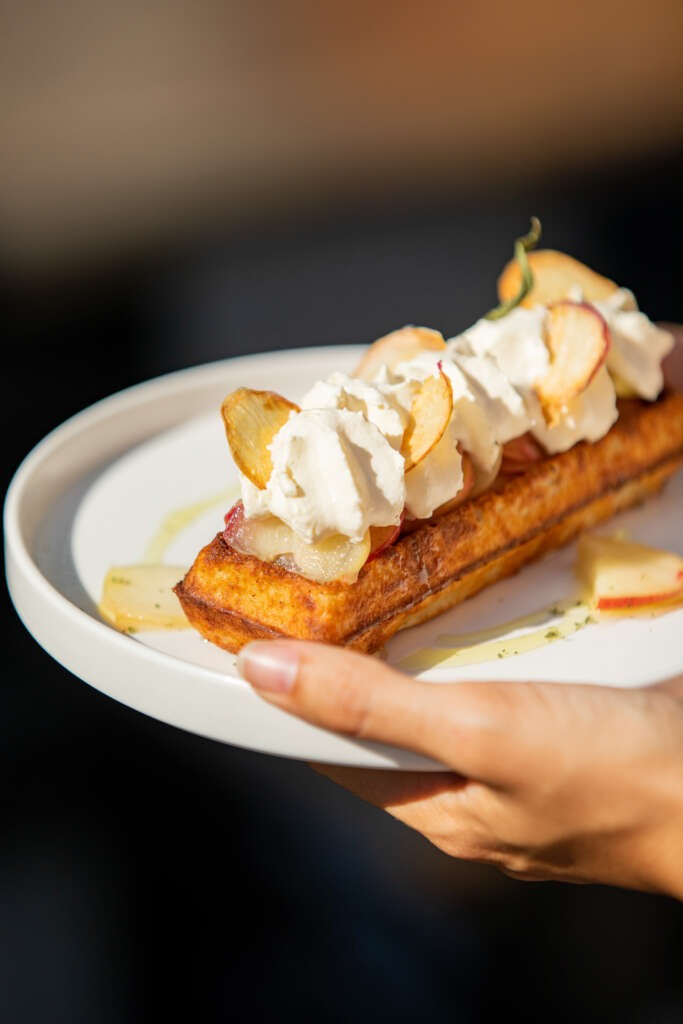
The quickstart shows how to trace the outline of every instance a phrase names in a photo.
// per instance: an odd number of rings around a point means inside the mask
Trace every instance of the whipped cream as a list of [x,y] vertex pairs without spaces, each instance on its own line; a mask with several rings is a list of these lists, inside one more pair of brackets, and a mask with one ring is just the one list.
[[[464,484],[463,453],[473,461],[476,492],[491,484],[499,469],[503,444],[529,431],[549,454],[565,451],[581,440],[594,442],[606,434],[618,417],[612,372],[645,399],[655,399],[663,386],[661,361],[674,345],[672,334],[657,327],[639,310],[631,291],[618,289],[605,300],[591,304],[605,318],[612,338],[608,357],[587,388],[561,409],[557,424],[547,425],[534,386],[549,370],[550,360],[545,338],[547,307],[517,308],[497,321],[481,320],[448,343],[444,351],[425,351],[393,368],[382,364],[372,383],[337,372],[315,384],[270,445],[274,468],[265,490],[259,490],[245,477],[240,478],[246,518],[278,517],[308,544],[337,533],[359,541],[371,526],[398,525],[404,508],[410,517],[425,519],[460,493]],[[431,451],[406,474],[400,450],[413,399],[423,381],[441,369],[451,383],[454,411],[443,435]],[[567,298],[583,302],[580,290],[574,288]]]
[[639,396],[647,400],[654,400],[663,388],[662,360],[673,349],[674,337],[670,332],[656,326],[646,315],[639,311],[635,298],[628,289],[619,288],[604,301],[590,303],[604,317],[610,331],[611,343],[607,358],[607,368],[618,376]]
[[567,450],[582,439],[593,443],[603,437],[618,418],[615,389],[607,368],[604,364],[585,390],[577,396],[564,408],[559,422],[551,427],[547,425],[537,399],[532,393],[528,399],[529,408],[536,406],[537,410],[531,432],[549,454],[556,454]]
[[502,444],[526,432],[530,425],[530,418],[521,394],[514,388],[495,360],[490,355],[470,355],[453,350],[450,355],[456,366],[462,371],[479,406],[483,412],[496,440]]
[[458,439],[452,419],[441,438],[427,456],[423,459],[406,474],[406,512],[408,516],[420,519],[429,518],[435,510],[457,496],[463,486],[464,480],[461,451],[458,447]]
[[337,371],[326,379],[316,382],[303,398],[301,404],[301,409],[338,409],[361,413],[367,420],[375,425],[393,448],[399,449],[409,417],[388,388],[385,394],[381,388]]
[[[394,449],[399,449],[408,422],[411,404],[420,383],[428,377],[437,373],[443,353],[429,351],[421,354],[411,361],[401,364],[393,371],[383,365],[374,383],[368,383],[337,372],[325,380],[317,382],[301,401],[304,408],[318,407],[350,410],[363,416],[380,430]],[[417,518],[428,518],[439,507],[456,496],[463,487],[462,455],[458,445],[463,439],[464,430],[458,428],[455,414],[442,437],[429,454],[405,476],[405,507],[408,515]],[[467,388],[463,377],[461,389]]]
[[462,453],[466,451],[472,460],[478,487],[483,487],[496,476],[501,458],[501,446],[493,431],[491,423],[464,374],[446,352],[425,351],[409,361],[399,364],[391,374],[385,374],[384,381],[388,376],[391,382],[378,385],[386,391],[390,390],[408,409],[421,382],[441,369],[448,379],[452,389],[453,409],[450,421],[441,439],[422,461],[406,475],[406,509],[409,515],[418,518],[428,518],[441,506],[457,496],[463,485]]
[[[551,427],[547,425],[533,386],[549,370],[550,362],[545,337],[547,307],[539,305],[529,309],[518,307],[499,320],[493,321],[482,319],[461,335],[448,342],[448,350],[454,359],[467,362],[468,357],[488,358],[496,363],[503,376],[517,392],[523,402],[527,424],[525,428],[509,436],[505,440],[529,430],[551,455],[563,451],[583,440],[594,441],[603,436],[617,419],[616,392],[606,367],[601,367],[588,387],[562,410],[559,422]],[[523,425],[524,415],[519,415],[518,424]]]
[[460,335],[450,340],[447,347],[449,352],[482,357],[487,356],[495,362],[509,383],[523,395],[532,389],[535,382],[549,370],[549,353],[544,339],[547,310],[543,305],[529,309],[518,307],[499,320],[481,319]]
[[273,468],[267,487],[261,491],[245,477],[241,476],[242,496],[246,518],[261,518],[270,514],[279,518],[308,543],[339,533],[359,542],[371,526],[398,525],[405,503],[404,460],[374,423],[369,422],[362,413],[341,409],[306,409],[294,414],[275,436],[270,446]]

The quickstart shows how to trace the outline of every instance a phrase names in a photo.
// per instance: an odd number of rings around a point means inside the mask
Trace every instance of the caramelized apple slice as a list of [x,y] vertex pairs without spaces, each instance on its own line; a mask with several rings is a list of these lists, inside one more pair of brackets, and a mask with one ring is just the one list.
[[232,543],[231,538],[242,523],[244,516],[244,508],[242,500],[238,500],[232,507],[224,517],[225,527],[223,534],[224,538],[228,544]]
[[418,390],[411,403],[410,420],[402,441],[401,452],[405,461],[404,469],[406,473],[416,466],[429,453],[442,437],[451,417],[453,405],[453,396],[450,382],[439,365],[438,374],[427,378],[421,382]]
[[[572,287],[580,286],[585,302],[604,301],[617,289],[617,285],[566,254],[552,250],[537,250],[528,254],[528,263],[533,276],[533,285],[520,304],[524,307],[530,308],[538,304],[550,305],[568,297]],[[511,260],[504,269],[498,280],[498,293],[501,301],[506,301],[519,294],[521,279],[521,270],[517,260]]]
[[600,610],[623,610],[671,601],[683,596],[683,558],[675,554],[611,537],[585,535],[580,538],[577,572],[588,591],[590,601]]
[[296,405],[275,392],[239,388],[226,397],[221,408],[228,443],[234,460],[240,471],[259,489],[265,489],[273,469],[271,454],[267,447],[292,414],[300,411]]
[[371,549],[367,561],[369,562],[375,559],[386,549],[395,543],[401,534],[403,524],[405,517],[405,511],[404,509],[398,524],[382,527],[378,527],[374,526],[370,528],[370,533]]
[[557,423],[562,409],[586,388],[606,358],[610,342],[609,332],[605,321],[595,309],[587,304],[562,301],[551,307],[548,315],[546,341],[550,356],[550,367],[546,375],[536,382],[535,387],[546,421],[550,425]]
[[531,434],[528,432],[507,442],[503,445],[502,456],[501,472],[509,474],[517,474],[525,472],[531,465],[543,458],[543,450]]
[[[342,535],[336,534],[317,542],[308,544],[278,518],[270,516],[259,519],[245,519],[242,502],[238,502],[225,517],[226,525],[223,535],[226,542],[236,550],[269,563],[275,562],[290,571],[296,572],[316,582],[325,583],[336,581],[351,583],[355,581],[371,550],[370,531],[359,541],[353,541]],[[391,527],[397,532],[400,527]]]
[[372,382],[384,364],[391,370],[401,363],[412,359],[422,351],[445,351],[446,345],[441,332],[423,327],[406,326],[377,340],[368,348],[354,372],[354,376]]
[[293,553],[293,561],[297,571],[307,578],[320,583],[329,583],[334,582],[351,583],[355,582],[362,567],[367,562],[371,546],[369,529],[363,539],[357,543],[342,535],[337,534],[312,544],[307,544],[297,538]]

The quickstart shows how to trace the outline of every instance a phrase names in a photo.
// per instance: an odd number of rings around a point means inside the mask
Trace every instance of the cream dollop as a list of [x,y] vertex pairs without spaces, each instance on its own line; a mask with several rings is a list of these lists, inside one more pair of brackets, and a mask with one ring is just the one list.
[[451,340],[447,346],[455,359],[471,356],[493,359],[505,378],[523,399],[527,418],[527,428],[550,454],[565,451],[581,440],[594,441],[605,435],[617,418],[616,392],[606,367],[601,367],[588,387],[562,410],[559,422],[552,427],[547,426],[533,386],[549,369],[549,355],[544,336],[548,308],[539,305],[529,309],[518,307],[497,321],[481,320],[461,335]]
[[293,415],[275,436],[270,447],[273,464],[273,470],[265,490],[260,490],[242,476],[242,496],[246,518],[259,518],[269,514],[277,516],[308,543],[339,533],[360,541],[371,526],[398,525],[405,502],[404,460],[374,424],[368,421],[362,413],[341,409],[306,409]]
[[338,409],[361,413],[367,420],[375,425],[394,448],[399,449],[408,420],[406,414],[389,389],[384,393],[381,388],[337,371],[325,379],[315,383],[301,401],[301,409]]
[[496,440],[502,444],[526,432],[530,425],[530,418],[524,400],[520,394],[512,385],[495,360],[489,355],[472,355],[452,351],[451,356],[455,364],[465,376],[478,404],[482,409]]
[[[427,352],[391,371],[386,366],[382,367],[375,381],[370,383],[338,373],[316,383],[304,397],[301,404],[305,408],[319,407],[349,410],[361,414],[378,428],[394,448],[399,449],[408,422],[411,404],[421,381],[438,372],[441,353]],[[405,475],[405,506],[407,514],[416,518],[429,518],[437,508],[453,498],[463,487],[462,456],[458,447],[463,431],[456,428],[454,415],[443,436],[428,455]]]
[[533,395],[529,395],[529,405],[532,409],[535,401],[537,410],[531,432],[549,454],[556,454],[567,450],[579,441],[584,440],[591,442],[597,441],[606,434],[618,417],[615,389],[607,368],[604,364],[598,371],[590,384],[563,409],[559,423],[551,427],[547,425],[537,400]]
[[428,518],[439,508],[457,496],[463,485],[462,455],[465,451],[472,459],[478,484],[483,487],[495,477],[500,461],[501,447],[493,432],[491,424],[464,374],[446,352],[423,352],[412,360],[398,365],[390,376],[392,382],[379,385],[386,389],[393,388],[393,393],[408,409],[420,382],[441,369],[448,379],[452,389],[453,407],[451,418],[440,440],[421,462],[406,474],[406,509],[409,515],[418,518]]
[[[492,483],[500,464],[502,445],[529,430],[550,454],[565,451],[581,440],[595,441],[605,435],[617,418],[616,396],[610,370],[646,399],[655,399],[663,386],[661,361],[674,344],[672,336],[652,323],[639,309],[631,292],[619,288],[607,300],[591,303],[608,323],[612,342],[608,358],[587,388],[561,410],[559,421],[551,427],[546,423],[534,386],[551,365],[545,338],[547,307],[517,308],[498,321],[481,320],[449,342],[445,351],[426,351],[392,369],[384,364],[371,383],[339,372],[315,384],[302,399],[301,412],[292,415],[270,444],[274,469],[264,491],[242,476],[242,493],[246,518],[277,516],[309,544],[336,533],[359,541],[371,526],[398,525],[404,508],[411,517],[425,519],[460,493],[464,480],[462,456],[466,452],[473,462],[477,491]],[[453,396],[453,413],[440,441],[407,475],[400,449],[414,397],[422,381],[441,368],[449,380]],[[573,293],[567,297],[580,302],[583,296]]]
[[453,428],[452,420],[441,438],[427,456],[406,474],[406,511],[409,516],[420,519],[429,518],[438,508],[457,496],[463,486],[464,478],[461,453],[458,447],[458,439]]
[[619,288],[605,300],[591,303],[606,320],[610,333],[611,344],[607,359],[607,368],[619,377],[638,395],[647,400],[654,400],[663,388],[662,360],[673,349],[674,337],[670,332],[658,327],[643,313],[639,310],[634,296],[628,289]]
[[546,373],[549,367],[549,353],[544,339],[547,307],[539,306],[529,309],[518,307],[497,321],[481,319],[463,333],[448,342],[448,350],[454,353],[484,357],[488,356],[496,363],[509,383],[523,395],[532,389],[535,382]]

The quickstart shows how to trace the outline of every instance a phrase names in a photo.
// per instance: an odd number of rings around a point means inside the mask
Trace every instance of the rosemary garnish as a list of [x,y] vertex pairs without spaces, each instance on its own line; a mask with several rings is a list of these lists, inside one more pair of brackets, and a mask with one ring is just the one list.
[[536,247],[541,237],[541,224],[538,218],[531,217],[531,229],[528,234],[517,239],[514,245],[514,256],[520,266],[522,277],[519,291],[516,296],[504,301],[485,315],[485,319],[496,320],[502,318],[522,302],[533,286],[533,275],[527,259],[527,253]]

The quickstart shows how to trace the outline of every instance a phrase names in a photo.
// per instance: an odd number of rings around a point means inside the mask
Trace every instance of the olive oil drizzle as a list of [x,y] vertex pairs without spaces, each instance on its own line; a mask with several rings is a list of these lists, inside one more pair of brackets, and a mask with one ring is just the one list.
[[[397,667],[408,672],[420,672],[435,668],[449,669],[507,658],[526,653],[573,634],[585,626],[598,621],[593,617],[590,606],[581,600],[572,599],[560,602],[526,616],[507,621],[489,629],[457,635],[446,634],[437,638],[437,646],[420,649],[399,662]],[[510,635],[533,626],[541,627],[518,635]]]
[[174,540],[203,514],[218,505],[230,506],[238,495],[238,490],[233,488],[210,497],[175,509],[166,515],[147,544],[141,564],[111,567],[103,583],[102,595],[98,609],[102,618],[122,632],[132,634],[140,631],[185,629],[190,628],[172,588],[184,575],[186,567],[164,565],[164,558]]

